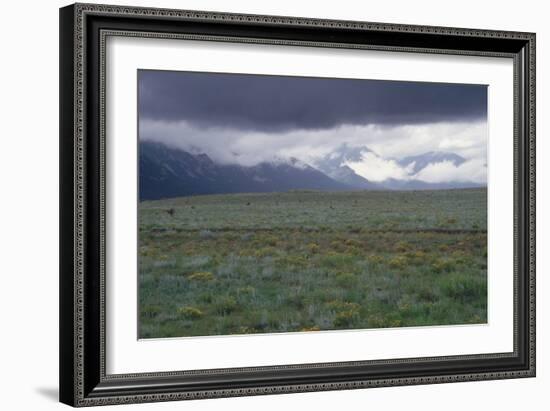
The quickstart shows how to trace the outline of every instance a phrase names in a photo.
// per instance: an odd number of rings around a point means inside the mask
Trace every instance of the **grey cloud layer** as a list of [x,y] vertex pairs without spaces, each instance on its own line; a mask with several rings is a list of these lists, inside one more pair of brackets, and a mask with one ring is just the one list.
[[481,85],[342,79],[330,79],[295,77],[140,70],[138,78],[139,86],[139,119],[171,122],[184,121],[197,127],[214,128],[225,128],[273,133],[279,133],[292,130],[324,130],[346,125],[360,125],[375,124],[395,126],[409,124],[425,124],[445,122],[485,121],[487,116],[487,86]]
[[294,130],[278,133],[246,131],[223,128],[206,128],[196,127],[186,122],[172,122],[148,120],[140,120],[140,139],[159,142],[181,149],[206,153],[219,162],[252,165],[262,161],[269,161],[274,156],[289,157],[293,156],[305,161],[327,154],[345,142],[352,146],[367,146],[385,158],[400,158],[432,151],[450,151],[469,159],[486,159],[487,127],[486,122],[444,123],[421,125],[389,126],[370,125],[366,126],[344,126],[323,130]]

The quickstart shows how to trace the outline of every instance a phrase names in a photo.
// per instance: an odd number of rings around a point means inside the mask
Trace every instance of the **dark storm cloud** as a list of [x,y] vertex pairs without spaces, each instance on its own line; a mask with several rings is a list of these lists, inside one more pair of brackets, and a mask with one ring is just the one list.
[[140,70],[138,78],[139,84],[139,114],[141,120],[185,121],[200,127],[217,127],[252,130],[267,132],[282,132],[290,130],[315,130],[328,129],[343,125],[356,125],[377,124],[384,125],[423,124],[441,122],[457,122],[485,120],[487,115],[487,87],[483,85],[471,85],[440,83],[340,79],[184,72]]

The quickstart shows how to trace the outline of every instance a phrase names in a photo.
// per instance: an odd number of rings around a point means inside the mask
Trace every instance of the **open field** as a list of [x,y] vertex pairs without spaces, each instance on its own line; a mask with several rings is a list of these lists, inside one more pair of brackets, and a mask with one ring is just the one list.
[[237,194],[198,196],[140,203],[139,291],[140,334],[142,338],[390,327],[432,325],[485,323],[487,318],[487,193],[485,189],[405,192],[378,191],[360,192],[298,192],[263,194]]

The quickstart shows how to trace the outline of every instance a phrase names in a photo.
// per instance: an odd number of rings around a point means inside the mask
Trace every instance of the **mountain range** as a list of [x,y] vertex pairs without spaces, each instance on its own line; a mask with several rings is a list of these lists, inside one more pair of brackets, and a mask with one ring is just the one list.
[[251,192],[278,192],[302,189],[329,191],[339,191],[350,190],[350,187],[329,177],[320,171],[294,158],[284,161],[278,159],[272,162],[264,162],[248,167],[237,165],[216,164],[207,154],[194,154],[181,150],[170,148],[159,143],[144,142],[140,143],[140,199],[145,200],[204,194]]
[[[292,190],[346,191],[353,190],[412,190],[477,187],[481,185],[471,182],[461,182],[429,183],[411,178],[401,179],[387,179],[381,182],[370,181],[357,173],[347,164],[362,162],[367,153],[377,156],[374,152],[366,147],[353,147],[343,144],[333,151],[309,164],[295,158],[275,158],[271,161],[265,161],[253,166],[245,166],[234,164],[218,164],[205,153],[193,153],[154,142],[140,142],[139,150],[140,178],[140,200],[150,200],[193,195],[249,192],[282,192]],[[453,153],[431,152],[420,155],[408,157],[395,161],[401,166],[409,170],[411,176],[431,164],[450,160],[455,166],[464,163],[465,159]]]

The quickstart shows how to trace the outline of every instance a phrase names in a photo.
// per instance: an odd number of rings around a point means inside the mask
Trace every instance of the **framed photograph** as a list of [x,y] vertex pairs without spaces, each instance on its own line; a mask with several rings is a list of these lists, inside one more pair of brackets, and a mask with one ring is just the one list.
[[60,9],[60,202],[61,206],[60,307],[60,400],[66,404],[81,406],[528,377],[535,377],[535,34],[531,33],[82,4]]

